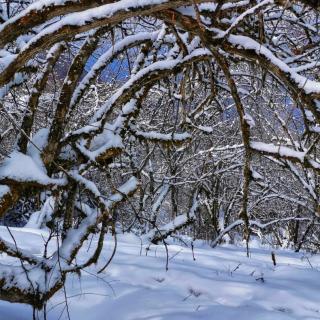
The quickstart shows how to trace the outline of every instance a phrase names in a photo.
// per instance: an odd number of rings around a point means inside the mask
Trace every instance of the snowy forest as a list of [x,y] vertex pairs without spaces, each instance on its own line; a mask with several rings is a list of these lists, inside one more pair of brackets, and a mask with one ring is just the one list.
[[0,4],[0,320],[92,319],[97,320],[181,320],[194,319],[217,320],[320,319],[320,0],[2,0]]

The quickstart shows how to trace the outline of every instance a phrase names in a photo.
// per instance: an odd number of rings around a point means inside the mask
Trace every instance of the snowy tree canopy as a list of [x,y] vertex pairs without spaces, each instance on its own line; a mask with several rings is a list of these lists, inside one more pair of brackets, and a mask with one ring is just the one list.
[[[23,200],[33,201],[34,211],[26,225],[48,228],[51,232],[40,255],[18,247],[14,242],[0,239],[0,251],[13,258],[11,264],[0,264],[0,300],[27,303],[39,308],[62,287],[68,273],[77,273],[99,260],[105,234],[110,230],[114,235],[122,217],[126,218],[124,229],[137,231],[144,242],[155,244],[191,225],[210,227],[211,246],[217,245],[236,228],[248,245],[251,234],[261,234],[279,224],[280,241],[287,226],[299,229],[292,241],[298,250],[310,236],[310,244],[319,248],[320,240],[313,235],[319,230],[320,168],[319,144],[320,124],[320,80],[319,76],[320,26],[318,1],[250,0],[205,1],[199,0],[122,0],[118,1],[56,0],[10,1],[0,4],[0,112],[1,119],[0,213],[3,217]],[[97,245],[88,252],[86,262],[77,258],[93,234],[98,237]],[[56,244],[54,252],[47,252],[48,242]]]

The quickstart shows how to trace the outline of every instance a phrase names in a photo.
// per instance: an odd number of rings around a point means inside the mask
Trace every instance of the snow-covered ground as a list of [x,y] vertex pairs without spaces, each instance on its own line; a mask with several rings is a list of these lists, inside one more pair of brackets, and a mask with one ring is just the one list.
[[[110,266],[98,276],[95,272],[98,268],[93,267],[82,273],[80,278],[76,275],[71,275],[67,281],[66,290],[70,320],[134,320],[163,320],[213,319],[222,320],[232,319],[259,320],[320,319],[320,255],[299,254],[284,250],[275,251],[277,264],[274,268],[271,257],[271,250],[266,248],[251,248],[251,257],[247,258],[244,248],[231,246],[220,247],[213,249],[200,242],[195,243],[194,260],[190,248],[176,244],[169,245],[169,270],[165,271],[166,261],[166,252],[164,246],[152,246],[147,255],[138,238],[132,235],[118,235],[118,247],[117,252]],[[29,306],[0,302],[0,320],[32,320],[32,311]],[[34,252],[39,251],[39,246],[43,241],[44,232],[31,229],[12,229],[19,243]],[[66,306],[63,292],[56,295],[48,304],[48,319],[68,319]],[[107,238],[100,267],[107,261],[112,251],[112,240]],[[8,239],[7,230],[0,226],[0,234]]]

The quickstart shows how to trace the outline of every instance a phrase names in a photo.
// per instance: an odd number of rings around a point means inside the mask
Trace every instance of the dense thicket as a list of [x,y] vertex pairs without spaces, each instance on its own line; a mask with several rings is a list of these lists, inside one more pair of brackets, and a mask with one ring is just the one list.
[[[48,229],[50,236],[45,242],[42,256],[32,254],[0,238],[0,252],[12,257],[12,266],[0,264],[0,299],[31,304],[39,309],[62,286],[68,273],[77,272],[98,261],[106,232],[135,232],[149,245],[164,242],[168,236],[186,234],[209,241],[213,247],[225,241],[235,242],[245,240],[249,252],[250,238],[257,237],[271,245],[318,251],[320,247],[319,226],[320,161],[319,157],[320,101],[319,57],[320,25],[318,1],[243,0],[211,1],[164,0],[116,1],[57,0],[9,1],[0,4],[0,215],[4,224],[29,226]],[[80,250],[87,250],[87,241],[92,234],[98,238],[97,247],[88,249],[87,261],[78,261]],[[57,242],[56,251],[47,252],[49,242]]]

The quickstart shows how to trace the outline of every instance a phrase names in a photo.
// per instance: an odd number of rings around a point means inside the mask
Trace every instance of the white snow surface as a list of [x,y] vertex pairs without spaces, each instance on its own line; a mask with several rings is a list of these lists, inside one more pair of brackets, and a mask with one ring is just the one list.
[[[305,253],[295,253],[288,250],[275,250],[277,265],[273,266],[271,258],[271,249],[261,246],[255,242],[251,242],[251,256],[247,259],[245,249],[240,246],[224,246],[213,249],[200,241],[195,242],[195,262],[190,249],[170,240],[168,245],[169,253],[169,270],[165,271],[166,253],[164,246],[151,246],[147,256],[145,248],[135,235],[119,235],[117,252],[110,266],[97,277],[95,273],[108,260],[113,248],[113,241],[110,237],[106,238],[102,261],[96,266],[83,273],[80,278],[76,275],[70,275],[66,285],[70,319],[85,320],[89,319],[102,320],[165,320],[212,319],[227,320],[231,319],[278,320],[289,320],[298,319],[311,320],[320,319],[319,291],[320,287],[320,255],[312,255]],[[17,244],[37,254],[41,252],[40,248],[48,234],[45,231],[27,228],[12,228],[12,232],[16,238]],[[0,320],[32,320],[32,307],[21,304],[12,304],[0,301]],[[48,319],[62,319],[68,319],[65,308],[63,291],[51,298],[48,307]],[[5,227],[0,227],[0,234],[5,240],[10,241],[10,237]],[[88,254],[84,249],[83,258]]]

